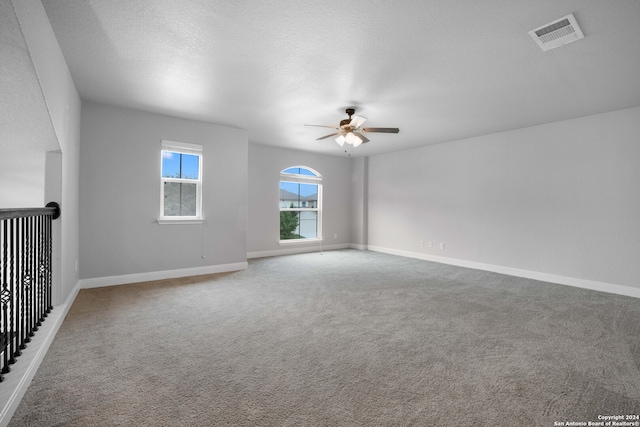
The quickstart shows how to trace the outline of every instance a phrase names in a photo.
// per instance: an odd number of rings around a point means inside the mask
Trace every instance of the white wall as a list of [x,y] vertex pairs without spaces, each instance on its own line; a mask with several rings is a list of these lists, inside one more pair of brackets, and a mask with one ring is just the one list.
[[0,157],[0,209],[11,208],[34,207],[43,207],[45,198],[44,190],[45,176],[45,153],[40,151],[25,151],[1,150],[2,155]]
[[247,248],[249,257],[269,255],[314,249],[319,249],[319,242],[298,244],[279,245],[279,190],[280,172],[288,167],[295,166],[307,166],[320,173],[323,178],[322,227],[324,238],[323,245],[327,247],[338,246],[347,247],[351,242],[351,162],[349,158],[323,155],[295,150],[285,149],[256,144],[249,144],[249,158],[248,235]]
[[[20,57],[7,58],[13,66],[18,66],[28,76],[31,72],[37,76],[34,83],[31,78],[23,76],[10,77],[19,88],[21,97],[18,103],[23,112],[30,114],[25,122],[14,121],[13,126],[22,130],[22,137],[14,141],[20,146],[17,164],[15,157],[13,166],[19,166],[25,174],[30,173],[42,180],[39,184],[40,188],[27,191],[36,206],[43,206],[50,201],[56,201],[61,205],[62,215],[54,224],[54,255],[54,306],[64,302],[78,284],[78,273],[75,267],[79,251],[78,196],[79,145],[80,141],[80,110],[81,102],[68,68],[41,2],[37,0],[23,0],[13,2],[15,14],[19,21],[33,72],[23,65]],[[16,111],[16,107],[13,103],[5,110]],[[34,97],[28,104],[22,105],[28,97]],[[28,93],[38,93],[39,98]],[[37,147],[35,154],[31,144]],[[33,162],[37,162],[38,166],[34,167]]]
[[[247,204],[247,132],[243,130],[87,102],[82,105],[82,144],[80,152],[80,274],[82,279],[129,275],[163,271],[189,269],[246,262]],[[160,152],[162,139],[203,145],[203,205],[204,225],[159,225],[156,221],[160,211]]]
[[[0,0],[0,168],[0,208],[44,207],[44,189],[45,181],[45,152],[58,149],[58,145],[34,64],[13,3],[9,0]],[[30,2],[17,2],[19,11],[30,7]],[[32,27],[26,21],[23,26],[27,31]],[[44,25],[49,25],[46,19]]]
[[[640,166],[640,107],[614,112],[372,157],[369,166],[369,245],[377,249],[398,251],[415,255],[425,254],[629,287],[640,288]],[[434,248],[419,245],[420,240],[434,241]],[[438,248],[440,241],[446,245],[444,251]]]

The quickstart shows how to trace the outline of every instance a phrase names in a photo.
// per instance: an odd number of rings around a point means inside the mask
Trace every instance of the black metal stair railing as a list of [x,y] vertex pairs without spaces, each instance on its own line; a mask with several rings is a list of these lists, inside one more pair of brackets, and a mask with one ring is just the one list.
[[60,209],[58,203],[52,202],[44,208],[0,209],[0,381],[4,379],[3,374],[10,372],[10,365],[14,364],[52,309],[52,221],[60,216]]

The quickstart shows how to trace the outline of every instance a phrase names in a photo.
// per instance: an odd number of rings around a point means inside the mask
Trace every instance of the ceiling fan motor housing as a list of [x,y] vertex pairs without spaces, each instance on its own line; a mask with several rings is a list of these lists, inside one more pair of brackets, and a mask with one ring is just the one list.
[[352,119],[351,116],[355,113],[355,109],[351,108],[348,108],[344,111],[346,111],[346,114],[350,117],[347,119],[341,120],[340,123],[340,127],[345,128],[343,127],[348,127]]

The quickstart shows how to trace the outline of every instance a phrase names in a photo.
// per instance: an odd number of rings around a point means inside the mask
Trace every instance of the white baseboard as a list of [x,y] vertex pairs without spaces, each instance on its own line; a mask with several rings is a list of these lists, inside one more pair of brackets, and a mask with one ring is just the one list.
[[640,298],[640,288],[619,285],[551,274],[502,266],[463,260],[426,254],[369,245],[367,249],[373,251],[436,262],[440,263],[493,272],[558,284],[571,286],[604,292]]
[[322,250],[332,250],[347,249],[352,246],[349,244],[320,245],[316,243],[312,246],[289,246],[285,249],[280,249],[264,251],[247,252],[247,259],[257,258],[297,254],[301,253],[318,252]]
[[135,283],[176,278],[228,272],[243,270],[248,267],[248,262],[242,262],[190,268],[131,274],[84,279],[80,279],[80,288],[85,289]]
[[22,351],[22,355],[16,358],[16,363],[11,366],[11,371],[5,375],[4,380],[0,386],[0,427],[7,426],[32,380],[75,299],[80,288],[80,283],[78,282],[64,303],[54,307],[33,337],[26,349]]

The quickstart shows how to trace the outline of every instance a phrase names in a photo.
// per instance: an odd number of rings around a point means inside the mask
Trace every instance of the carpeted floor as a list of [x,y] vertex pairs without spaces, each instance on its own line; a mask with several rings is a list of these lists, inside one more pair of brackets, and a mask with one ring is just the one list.
[[174,426],[554,426],[554,422],[597,421],[599,415],[640,414],[640,300],[631,298],[372,252],[347,250],[251,260],[247,270],[233,273],[145,283],[81,291],[12,420],[10,426]]

